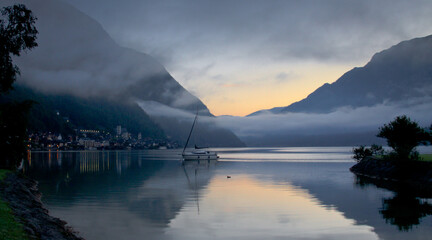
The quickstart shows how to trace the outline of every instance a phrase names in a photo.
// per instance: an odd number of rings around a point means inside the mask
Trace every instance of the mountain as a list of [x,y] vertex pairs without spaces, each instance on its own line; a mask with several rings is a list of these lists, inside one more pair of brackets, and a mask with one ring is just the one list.
[[[205,105],[196,97],[191,94],[178,83],[166,70],[162,65],[149,55],[119,46],[106,32],[99,23],[67,3],[60,0],[4,0],[0,3],[0,7],[7,6],[17,3],[23,3],[31,10],[38,19],[36,25],[39,32],[37,42],[39,46],[13,60],[21,70],[21,75],[17,81],[18,84],[31,89],[40,94],[48,96],[52,99],[57,95],[59,101],[63,101],[62,96],[66,96],[77,103],[86,99],[94,99],[131,106],[138,101],[154,101],[167,106],[189,112],[199,111],[200,115],[213,116]],[[207,136],[212,145],[223,145],[227,142],[236,142],[237,146],[243,145],[231,131],[224,130],[228,135]],[[177,134],[166,127],[165,132],[174,140],[184,142],[187,136]],[[172,120],[178,127],[188,129],[191,125],[173,118]],[[155,127],[157,119],[150,118],[153,123],[146,127]],[[229,138],[233,141],[225,141]]]
[[192,110],[198,109],[210,114],[205,105],[197,98],[187,91],[166,71],[164,67],[149,55],[119,46],[105,31],[99,23],[67,3],[60,0],[25,0],[21,1],[4,1],[1,5],[9,5],[15,2],[24,3],[34,14],[38,18],[36,25],[39,32],[37,42],[39,46],[14,60],[21,69],[21,76],[19,82],[34,89],[44,92],[61,94],[65,93],[81,97],[105,96],[112,99],[127,100],[135,98],[143,100],[154,100],[173,107]]
[[355,68],[349,71],[332,84],[325,84],[310,94],[307,98],[286,107],[281,107],[260,111],[250,115],[254,115],[268,111],[272,113],[302,112],[307,113],[326,113],[331,112],[343,107],[357,108],[362,107],[368,107],[380,104],[409,104],[408,100],[427,98],[432,97],[432,35],[425,37],[404,41],[390,48],[375,54],[369,62],[363,67]]
[[17,85],[8,95],[0,97],[0,101],[16,101],[31,100],[35,102],[29,113],[29,123],[28,128],[30,132],[36,131],[61,133],[63,136],[74,133],[74,129],[90,129],[109,132],[113,132],[117,125],[124,127],[135,136],[140,133],[145,137],[156,139],[166,139],[164,132],[158,125],[154,123],[146,113],[135,103],[126,103],[110,101],[100,98],[79,98],[69,95],[53,95],[41,93],[24,86]]
[[[244,124],[239,120],[231,130],[235,131],[248,146],[345,146],[379,144],[385,144],[384,139],[375,137],[380,127],[392,120],[397,116],[406,115],[424,127],[430,126],[432,117],[431,109],[432,105],[432,35],[402,42],[383,51],[376,53],[365,66],[352,69],[344,74],[333,83],[324,85],[317,89],[304,99],[285,107],[279,107],[267,110],[263,110],[250,114]],[[265,126],[265,128],[257,130],[257,126]]]

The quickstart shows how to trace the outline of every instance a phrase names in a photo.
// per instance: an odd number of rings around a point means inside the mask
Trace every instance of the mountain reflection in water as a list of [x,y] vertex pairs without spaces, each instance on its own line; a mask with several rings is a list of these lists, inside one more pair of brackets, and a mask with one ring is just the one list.
[[[426,239],[432,234],[430,216],[424,216],[416,227],[409,231],[400,231],[382,217],[388,214],[382,200],[394,197],[392,192],[369,184],[359,188],[352,173],[347,170],[353,165],[349,152],[352,148],[341,148],[309,149],[305,148],[281,149],[244,149],[244,156],[242,150],[218,149],[222,161],[181,164],[178,150],[152,151],[82,152],[32,152],[25,164],[25,171],[39,181],[44,202],[52,214],[65,220],[88,240],[97,239],[267,239]],[[386,202],[388,208],[401,208],[393,202]],[[255,154],[270,160],[252,158]]]

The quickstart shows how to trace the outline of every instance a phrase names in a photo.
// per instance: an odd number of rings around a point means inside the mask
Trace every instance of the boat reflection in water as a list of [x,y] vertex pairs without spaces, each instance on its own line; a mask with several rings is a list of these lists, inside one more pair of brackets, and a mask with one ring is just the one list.
[[31,152],[24,166],[24,171],[32,177],[39,181],[39,188],[43,194],[42,201],[46,204],[52,215],[64,219],[88,240],[95,239],[125,239],[142,239],[143,235],[151,239],[163,239],[164,229],[169,227],[170,223],[188,203],[193,203],[192,209],[195,214],[199,215],[199,192],[207,186],[212,176],[216,166],[215,161],[198,161],[182,164],[179,157],[182,150],[164,150],[163,152],[157,151],[142,151],[138,152],[122,151],[102,152],[98,151],[66,152]]

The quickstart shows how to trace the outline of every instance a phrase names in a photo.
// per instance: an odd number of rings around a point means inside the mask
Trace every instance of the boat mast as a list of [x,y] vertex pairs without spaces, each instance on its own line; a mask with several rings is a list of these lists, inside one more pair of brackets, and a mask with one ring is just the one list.
[[198,116],[198,110],[197,112],[192,126],[188,137],[182,153],[183,155],[186,149],[191,136],[192,132]]

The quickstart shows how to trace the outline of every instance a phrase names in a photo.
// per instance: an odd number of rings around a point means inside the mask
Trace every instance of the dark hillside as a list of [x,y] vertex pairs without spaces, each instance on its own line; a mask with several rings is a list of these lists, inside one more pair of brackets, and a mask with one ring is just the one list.
[[19,86],[6,97],[10,100],[24,100],[29,99],[36,102],[30,112],[29,131],[49,131],[67,134],[76,129],[90,129],[104,131],[113,132],[118,124],[124,127],[133,134],[142,133],[143,137],[161,138],[165,138],[165,134],[149,117],[137,104],[133,103],[128,104],[99,98],[80,98],[69,95],[55,95],[43,94],[22,86]]
[[410,99],[428,96],[432,96],[432,36],[422,37],[402,42],[388,49],[378,53],[373,56],[370,62],[363,67],[354,69],[346,73],[333,84],[326,84],[321,87],[311,94],[305,99],[282,109],[282,112],[329,112],[343,106],[357,107],[368,106],[384,103],[385,101],[392,102],[402,102]]

